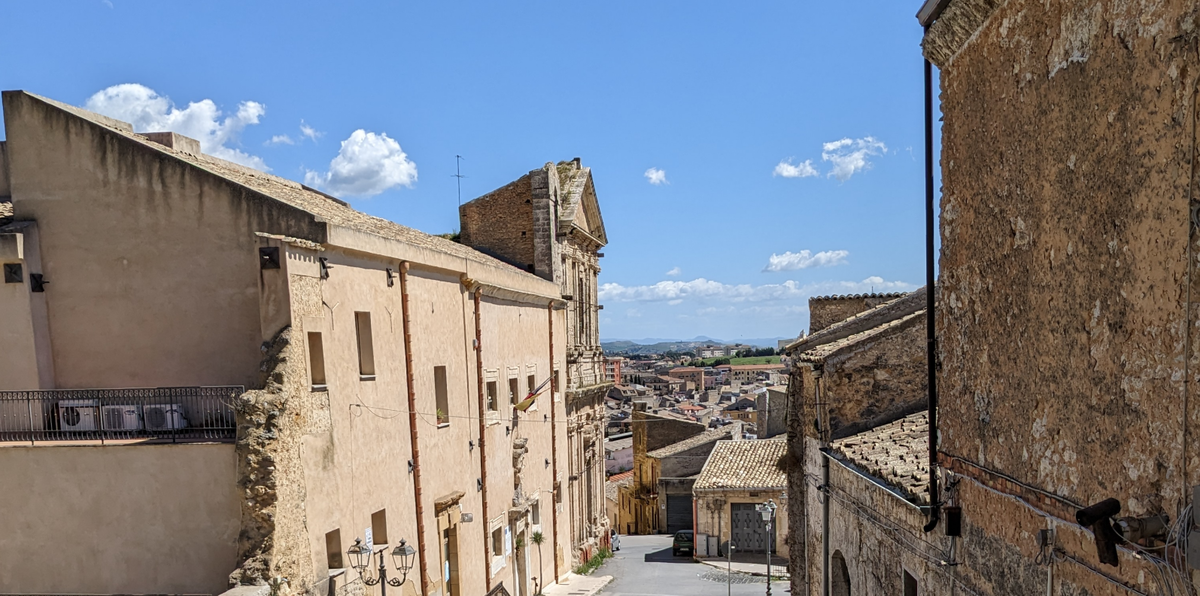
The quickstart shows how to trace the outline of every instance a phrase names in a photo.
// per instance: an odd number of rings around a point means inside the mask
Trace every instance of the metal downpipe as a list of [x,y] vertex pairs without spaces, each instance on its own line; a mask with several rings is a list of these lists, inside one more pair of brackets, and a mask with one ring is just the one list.
[[929,518],[923,530],[927,533],[935,529],[940,520],[940,507],[938,487],[937,436],[937,409],[938,405],[937,382],[937,344],[935,322],[936,278],[934,182],[932,66],[929,60],[924,59],[924,110],[926,241],[926,316],[928,407],[929,492],[930,508]]
[[483,542],[485,574],[485,586],[490,591],[492,587],[491,583],[490,524],[490,519],[488,515],[486,439],[486,408],[484,390],[484,380],[482,356],[481,305],[481,298],[482,290],[477,288],[473,293],[474,318],[478,400],[479,434],[478,446],[481,463],[480,482],[482,521],[485,533]]
[[419,554],[419,569],[422,594],[428,594],[427,554],[425,546],[425,527],[423,514],[420,455],[417,426],[417,412],[412,349],[408,283],[409,262],[400,262],[399,272],[401,291],[402,321],[406,376],[407,400],[409,416],[411,448],[413,467],[413,480],[417,536],[417,547]]

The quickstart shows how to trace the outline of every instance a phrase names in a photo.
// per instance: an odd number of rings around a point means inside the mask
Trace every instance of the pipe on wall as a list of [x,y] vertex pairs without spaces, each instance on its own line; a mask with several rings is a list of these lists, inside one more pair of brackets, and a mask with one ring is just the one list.
[[[830,507],[829,500],[830,467],[828,457],[822,457],[822,483],[819,491],[823,493],[822,504],[822,595],[830,596],[830,555],[829,532]],[[823,450],[828,447],[827,434],[825,426],[827,422],[827,416],[823,415],[823,406],[821,391],[821,371],[814,371],[814,397],[818,414],[818,425]]]
[[416,394],[414,380],[414,370],[412,349],[408,281],[409,262],[400,262],[400,276],[403,337],[405,360],[407,397],[409,414],[410,436],[413,465],[413,480],[417,535],[417,547],[419,554],[419,569],[422,594],[428,594],[427,552],[425,546],[425,530],[422,499],[420,453],[418,440]]
[[556,584],[560,577],[558,535],[558,502],[560,497],[559,492],[561,488],[558,483],[556,416],[555,393],[564,388],[557,386],[559,385],[554,366],[554,334],[553,330],[554,302],[550,302],[547,306],[548,318],[548,335],[550,366],[552,378],[551,385],[550,418],[552,462],[552,537],[552,542],[554,557],[554,571]]
[[482,356],[481,303],[482,289],[476,288],[473,294],[476,364],[477,371],[479,436],[478,441],[479,454],[481,463],[480,484],[482,517],[484,530],[483,549],[484,553],[483,562],[485,569],[485,585],[488,591],[492,589],[490,563],[491,559],[490,546],[490,519],[488,513],[488,507],[486,441],[486,408],[484,388],[484,380]]
[[937,344],[935,324],[935,301],[936,293],[935,262],[934,160],[933,153],[933,111],[932,66],[929,60],[924,59],[924,110],[926,245],[926,317],[928,409],[929,493],[930,507],[929,518],[923,529],[926,533],[931,532],[938,524],[940,516],[940,506],[938,490],[937,432]]

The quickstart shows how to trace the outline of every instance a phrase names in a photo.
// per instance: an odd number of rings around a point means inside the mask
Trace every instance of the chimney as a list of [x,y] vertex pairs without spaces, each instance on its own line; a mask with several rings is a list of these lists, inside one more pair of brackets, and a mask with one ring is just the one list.
[[581,158],[577,157],[576,157],[572,160],[574,164],[576,169],[581,169]]
[[172,132],[153,132],[149,133],[143,133],[140,135],[152,142],[177,150],[196,155],[201,154],[200,144],[197,140]]

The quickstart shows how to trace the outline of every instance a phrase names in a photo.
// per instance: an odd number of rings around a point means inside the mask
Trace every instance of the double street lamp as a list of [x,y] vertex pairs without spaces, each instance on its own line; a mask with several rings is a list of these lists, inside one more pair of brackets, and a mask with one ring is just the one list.
[[771,561],[773,530],[773,521],[775,513],[777,507],[772,498],[766,503],[757,505],[756,509],[762,515],[762,519],[766,522],[767,542],[767,581],[766,592],[767,596],[771,596]]
[[364,584],[370,586],[381,585],[381,596],[386,596],[386,588],[389,584],[394,587],[401,587],[407,579],[407,574],[411,571],[416,551],[401,538],[399,545],[392,550],[391,554],[395,568],[402,576],[398,579],[387,579],[387,569],[384,559],[384,549],[378,550],[378,575],[374,575],[368,570],[373,553],[373,548],[362,543],[361,539],[356,538],[354,543],[347,551],[352,566],[359,574]]

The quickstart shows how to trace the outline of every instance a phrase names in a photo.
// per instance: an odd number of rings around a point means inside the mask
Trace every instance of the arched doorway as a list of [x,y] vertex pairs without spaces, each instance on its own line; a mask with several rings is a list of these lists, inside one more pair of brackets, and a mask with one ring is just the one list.
[[851,596],[851,588],[848,570],[844,557],[840,551],[835,551],[831,558],[830,580],[831,584],[831,596]]

